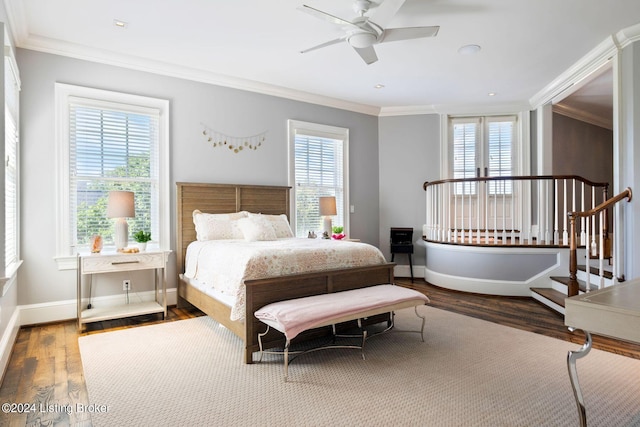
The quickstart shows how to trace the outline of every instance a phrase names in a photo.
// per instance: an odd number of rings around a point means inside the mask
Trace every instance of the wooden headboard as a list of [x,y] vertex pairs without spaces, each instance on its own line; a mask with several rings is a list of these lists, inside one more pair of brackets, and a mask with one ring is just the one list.
[[184,272],[184,261],[187,247],[191,242],[196,240],[195,226],[192,217],[192,212],[196,209],[206,213],[231,213],[241,211],[247,211],[255,213],[272,214],[286,214],[290,219],[290,201],[289,197],[290,187],[280,186],[246,185],[224,184],[190,183],[178,182],[176,202],[177,210],[176,249],[177,266],[179,275]]

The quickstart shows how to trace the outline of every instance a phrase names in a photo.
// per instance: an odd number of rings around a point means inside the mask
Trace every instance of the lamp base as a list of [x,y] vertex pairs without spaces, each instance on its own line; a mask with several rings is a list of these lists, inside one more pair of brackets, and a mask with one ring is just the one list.
[[331,238],[332,232],[332,221],[331,217],[327,216],[324,217],[323,226],[323,231],[327,237],[327,238]]
[[118,218],[115,223],[114,238],[114,242],[117,250],[125,249],[128,245],[128,224],[125,218]]

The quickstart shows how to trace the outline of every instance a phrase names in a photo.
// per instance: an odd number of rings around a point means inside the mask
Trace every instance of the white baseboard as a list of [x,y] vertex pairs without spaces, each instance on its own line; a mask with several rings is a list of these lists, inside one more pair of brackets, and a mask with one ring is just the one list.
[[12,316],[11,317],[2,337],[0,337],[0,370],[3,379],[9,363],[15,341],[16,341],[18,332],[20,327],[20,311],[16,308]]
[[[71,300],[59,301],[44,303],[19,306],[19,326],[68,320],[77,318],[77,300]],[[126,303],[126,298],[124,294],[92,298],[92,304],[96,306],[107,307],[121,305]],[[155,298],[155,291],[146,291],[144,292],[133,292],[129,294],[129,302],[138,302],[153,301]],[[177,300],[177,288],[167,289],[167,305],[175,305]]]

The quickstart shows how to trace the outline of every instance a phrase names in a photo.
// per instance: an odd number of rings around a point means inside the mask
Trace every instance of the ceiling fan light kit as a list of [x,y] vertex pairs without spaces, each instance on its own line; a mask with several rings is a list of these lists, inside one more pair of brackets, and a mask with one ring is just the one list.
[[313,16],[341,26],[347,31],[344,36],[301,51],[301,53],[305,53],[345,41],[350,45],[366,64],[371,64],[378,60],[374,47],[375,44],[437,36],[439,26],[408,27],[402,28],[387,28],[388,24],[403,5],[406,0],[385,0],[375,7],[370,16],[365,16],[373,4],[368,0],[354,0],[353,10],[359,15],[351,21],[305,5],[298,9]]
[[352,47],[357,48],[366,48],[372,46],[377,40],[377,35],[365,32],[359,32],[351,35],[346,39]]

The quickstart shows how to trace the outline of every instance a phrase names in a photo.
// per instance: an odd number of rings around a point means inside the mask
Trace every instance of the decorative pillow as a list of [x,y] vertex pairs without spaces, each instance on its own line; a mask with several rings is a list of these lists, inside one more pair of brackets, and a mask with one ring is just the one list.
[[237,221],[240,229],[241,229],[245,240],[250,241],[269,241],[277,239],[276,233],[270,221],[259,216],[255,216],[253,217],[243,218]]
[[193,221],[195,225],[197,241],[229,239],[243,239],[244,236],[238,225],[238,220],[248,217],[248,212],[244,211],[226,214],[214,214],[204,213],[199,210],[193,210]]
[[287,238],[294,237],[294,233],[293,233],[286,215],[285,214],[277,215],[271,215],[261,214],[249,213],[249,218],[257,217],[261,217],[269,221],[273,227],[275,231],[277,238]]

